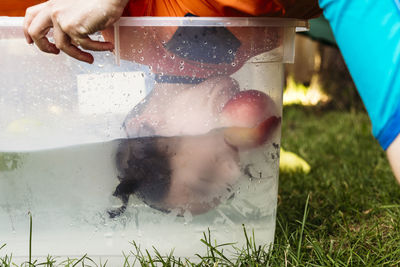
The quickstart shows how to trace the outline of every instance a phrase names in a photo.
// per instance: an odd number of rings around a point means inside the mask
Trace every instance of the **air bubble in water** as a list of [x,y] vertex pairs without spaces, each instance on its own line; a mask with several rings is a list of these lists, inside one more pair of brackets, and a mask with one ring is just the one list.
[[138,49],[138,53],[142,53],[142,49]]
[[142,57],[141,56],[140,61],[144,61],[144,57]]
[[228,52],[230,54],[234,53],[233,52],[232,49],[229,49]]
[[113,237],[113,233],[111,232],[107,233],[105,233],[104,236],[106,238],[112,238]]

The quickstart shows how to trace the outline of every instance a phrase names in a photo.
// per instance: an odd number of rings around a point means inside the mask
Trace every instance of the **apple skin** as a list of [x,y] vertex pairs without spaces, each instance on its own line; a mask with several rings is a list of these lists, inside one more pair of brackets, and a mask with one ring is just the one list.
[[224,129],[224,133],[225,141],[229,144],[240,149],[251,149],[262,145],[268,141],[271,136],[278,127],[280,125],[281,119],[277,114],[277,109],[273,100],[265,93],[255,90],[250,90],[246,91],[241,91],[226,103],[221,113],[220,122]]
[[273,100],[266,94],[262,92],[255,90],[248,90],[246,91],[242,91],[238,93],[225,104],[223,109],[221,113],[220,122],[223,127],[230,127],[234,126],[239,127],[254,127],[262,122],[272,116],[277,116],[278,114],[276,106]]
[[225,142],[241,150],[245,150],[259,147],[268,141],[280,124],[281,122],[281,118],[276,116],[272,116],[265,120],[255,127],[227,127],[223,130]]

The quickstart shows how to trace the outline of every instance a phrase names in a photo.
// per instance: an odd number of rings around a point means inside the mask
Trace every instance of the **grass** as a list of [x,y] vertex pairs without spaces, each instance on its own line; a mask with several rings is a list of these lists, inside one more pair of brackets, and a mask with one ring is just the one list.
[[[232,244],[217,245],[209,233],[205,233],[201,241],[207,249],[206,255],[198,255],[197,265],[186,259],[174,258],[173,253],[166,255],[151,251],[142,251],[136,243],[132,243],[132,250],[124,255],[125,261],[121,266],[131,266],[135,264],[143,266],[384,266],[396,266],[400,264],[400,188],[396,183],[389,166],[384,153],[371,135],[369,119],[363,111],[348,111],[326,110],[314,107],[291,106],[285,108],[284,113],[282,146],[287,150],[297,153],[308,161],[312,167],[311,172],[307,174],[296,172],[280,174],[277,227],[274,248],[270,251],[262,244],[255,244],[254,234],[244,230],[247,240],[247,247],[235,249],[237,256],[233,259],[224,257],[224,249]],[[60,262],[50,256],[43,262],[25,263],[21,266],[110,266],[105,263],[97,263],[85,255],[78,259],[70,259]],[[0,244],[0,267],[12,266],[12,255],[1,255],[2,244]]]

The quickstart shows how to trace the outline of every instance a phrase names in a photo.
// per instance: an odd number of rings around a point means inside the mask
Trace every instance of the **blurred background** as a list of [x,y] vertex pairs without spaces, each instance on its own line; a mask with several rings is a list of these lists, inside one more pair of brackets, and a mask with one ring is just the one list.
[[286,105],[291,104],[316,105],[326,107],[347,110],[355,109],[360,111],[364,108],[342,56],[337,46],[332,32],[328,22],[323,16],[310,20],[310,29],[308,32],[298,33],[296,37],[295,58],[295,64],[286,64],[286,89],[284,97],[284,101]]

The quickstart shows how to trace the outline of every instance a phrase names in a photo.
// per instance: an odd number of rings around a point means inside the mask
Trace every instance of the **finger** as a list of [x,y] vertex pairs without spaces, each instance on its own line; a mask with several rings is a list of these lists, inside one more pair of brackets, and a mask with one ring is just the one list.
[[114,45],[112,43],[108,42],[97,41],[93,40],[88,37],[84,38],[80,38],[75,40],[75,43],[82,47],[84,49],[94,51],[110,51],[114,49]]
[[78,60],[86,62],[91,64],[94,60],[93,56],[90,53],[84,52],[74,45],[72,44],[71,39],[68,35],[64,33],[58,25],[54,25],[54,31],[53,35],[55,40],[56,47],[61,50],[68,55]]
[[50,42],[46,36],[52,26],[52,22],[47,9],[42,9],[34,18],[28,28],[28,33],[30,37],[39,49],[45,52],[50,53],[57,54],[60,52],[54,44]]
[[23,24],[24,35],[27,42],[27,43],[31,44],[33,43],[33,39],[30,36],[28,32],[28,28],[30,27],[32,21],[37,15],[44,7],[46,4],[47,3],[43,3],[27,8],[24,19]]
[[47,37],[43,37],[40,39],[38,39],[34,41],[36,46],[42,51],[45,52],[55,54],[59,54],[60,50],[56,47],[56,45],[50,42]]

